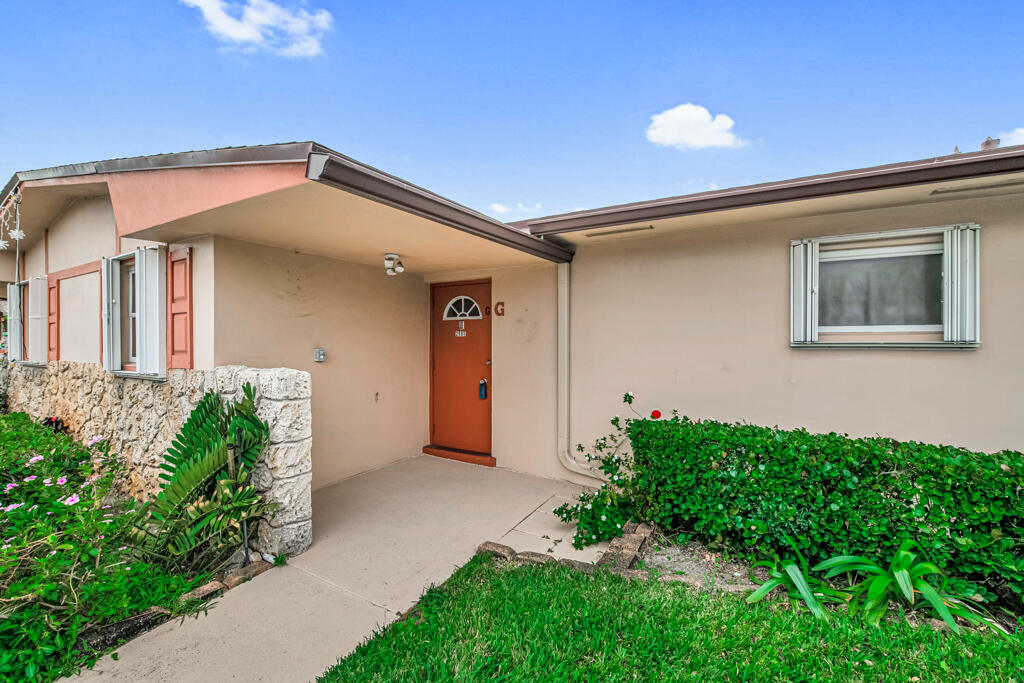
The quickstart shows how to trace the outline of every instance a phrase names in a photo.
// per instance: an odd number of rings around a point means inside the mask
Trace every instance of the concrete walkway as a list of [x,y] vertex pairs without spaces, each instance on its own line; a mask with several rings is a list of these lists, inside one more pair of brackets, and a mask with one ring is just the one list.
[[214,604],[207,615],[166,624],[124,645],[116,662],[107,656],[75,681],[307,681],[313,679],[414,603],[426,588],[443,581],[472,556],[478,543],[494,539],[520,550],[550,551],[553,556],[595,561],[607,544],[576,551],[571,546],[572,529],[560,523],[550,510],[577,496],[581,488],[573,484],[419,455],[343,481],[313,493],[314,544],[307,552],[232,590]]

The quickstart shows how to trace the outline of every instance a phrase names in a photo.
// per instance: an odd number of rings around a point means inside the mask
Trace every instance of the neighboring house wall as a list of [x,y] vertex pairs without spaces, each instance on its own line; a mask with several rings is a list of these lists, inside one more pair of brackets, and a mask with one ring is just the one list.
[[[881,435],[988,450],[1024,448],[1024,424],[1020,419],[1019,385],[1023,370],[1024,309],[1021,305],[1021,256],[1024,252],[1024,199],[1021,195],[910,206],[726,227],[579,247],[572,265],[572,440],[587,443],[609,432],[608,418],[629,412],[620,402],[623,392],[634,391],[639,412],[677,409],[688,416],[864,435]],[[981,225],[981,347],[975,351],[790,349],[789,245],[790,239],[974,221]]]
[[[409,274],[389,278],[382,267],[370,267],[217,237],[215,241],[216,364],[281,365],[310,371],[314,388],[313,415],[314,442],[313,489],[420,452],[428,437],[428,288],[422,278]],[[313,362],[314,347],[326,348],[325,363]]]

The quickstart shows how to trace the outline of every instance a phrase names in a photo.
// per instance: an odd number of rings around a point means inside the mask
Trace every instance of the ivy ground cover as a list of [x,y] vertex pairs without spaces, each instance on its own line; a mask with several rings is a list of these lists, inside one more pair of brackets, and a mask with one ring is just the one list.
[[0,416],[0,681],[52,680],[95,661],[100,654],[88,647],[82,635],[157,605],[177,615],[195,609],[195,605],[179,605],[178,596],[209,579],[206,575],[187,576],[132,558],[127,540],[133,518],[110,493],[123,468],[101,439],[84,445],[20,413]]

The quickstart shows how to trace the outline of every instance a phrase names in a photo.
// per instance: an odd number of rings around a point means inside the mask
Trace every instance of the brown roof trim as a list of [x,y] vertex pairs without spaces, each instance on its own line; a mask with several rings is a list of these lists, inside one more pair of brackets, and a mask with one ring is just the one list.
[[573,253],[564,247],[520,231],[436,194],[325,148],[310,154],[307,169],[308,178],[443,224],[474,235],[556,263],[566,263],[572,260]]
[[519,227],[528,227],[532,234],[541,236],[702,213],[915,185],[919,184],[982,177],[1024,170],[1024,144],[995,150],[967,153],[773,182],[613,206],[522,221],[510,224]]

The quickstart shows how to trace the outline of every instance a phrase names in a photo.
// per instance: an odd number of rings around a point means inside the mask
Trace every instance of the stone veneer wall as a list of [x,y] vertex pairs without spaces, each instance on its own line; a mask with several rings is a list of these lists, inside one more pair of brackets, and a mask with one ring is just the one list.
[[281,505],[271,518],[260,523],[254,547],[262,553],[295,555],[306,550],[312,541],[311,473],[311,385],[309,372],[286,368],[258,369],[241,366],[224,366],[211,370],[169,370],[166,382],[119,376],[104,371],[99,364],[52,360],[44,368],[16,364],[9,368],[10,379],[7,394],[9,410],[26,412],[37,417],[55,416],[63,420],[75,437],[84,440],[100,435],[109,441],[112,451],[124,456],[128,469],[127,493],[141,500],[158,492],[160,467],[167,446],[205,392],[215,390],[227,401],[238,397],[247,381],[256,391],[257,413],[270,425],[270,444],[252,479],[267,500]]

